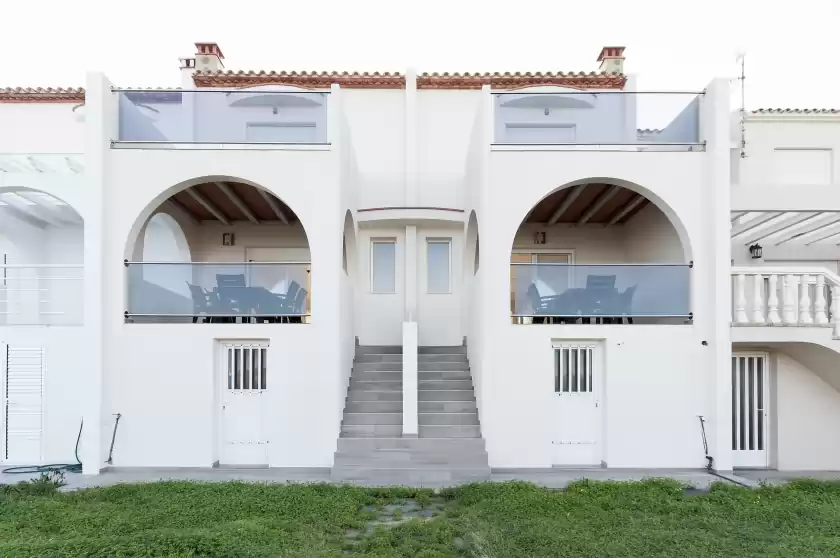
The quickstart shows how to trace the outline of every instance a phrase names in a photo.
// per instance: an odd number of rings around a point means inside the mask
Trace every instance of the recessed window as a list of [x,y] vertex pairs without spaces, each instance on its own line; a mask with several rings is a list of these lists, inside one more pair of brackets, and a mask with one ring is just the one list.
[[378,294],[392,294],[396,292],[396,242],[393,240],[374,240],[371,245],[371,292]]
[[427,292],[431,294],[447,294],[451,292],[450,284],[451,274],[451,239],[429,239],[427,242]]

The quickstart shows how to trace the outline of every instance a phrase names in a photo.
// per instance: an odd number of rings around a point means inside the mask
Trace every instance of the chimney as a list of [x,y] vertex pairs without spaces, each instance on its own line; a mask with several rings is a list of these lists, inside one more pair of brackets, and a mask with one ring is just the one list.
[[610,47],[603,47],[599,55],[597,61],[600,62],[599,72],[622,74],[624,73],[624,62],[625,58],[623,54],[626,47],[620,46],[619,47],[614,46]]
[[197,49],[194,60],[195,71],[218,71],[225,67],[222,61],[224,57],[217,43],[213,42],[195,43]]
[[193,57],[188,57],[184,58],[180,58],[181,87],[187,89],[192,89],[194,86],[193,75],[196,69],[196,59]]

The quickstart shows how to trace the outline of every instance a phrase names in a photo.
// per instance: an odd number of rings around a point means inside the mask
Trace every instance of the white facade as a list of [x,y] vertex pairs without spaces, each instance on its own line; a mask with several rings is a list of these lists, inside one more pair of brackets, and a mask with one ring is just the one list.
[[[840,209],[837,177],[840,119],[833,113],[751,113],[733,124],[727,80],[712,80],[704,91],[652,98],[635,92],[634,78],[610,74],[531,77],[419,75],[410,70],[404,75],[299,76],[198,72],[181,91],[121,90],[100,73],[87,75],[84,93],[0,90],[0,261],[4,274],[0,321],[4,385],[26,385],[25,393],[6,388],[4,406],[24,405],[36,419],[6,419],[1,464],[73,462],[76,434],[84,418],[80,456],[88,475],[113,467],[210,467],[217,464],[331,468],[357,346],[403,346],[403,409],[417,408],[417,354],[413,347],[465,346],[490,468],[573,466],[700,468],[712,457],[714,468],[839,469],[840,451],[819,434],[840,421],[840,342],[833,336],[840,313],[839,250],[831,234]],[[250,305],[216,311],[231,287],[264,297]],[[208,69],[221,60],[217,45],[201,44],[196,59]],[[293,292],[297,284],[296,310],[267,310]],[[417,416],[403,416],[403,434],[417,436]],[[35,349],[44,355],[35,365],[14,368]],[[764,257],[752,259],[748,247],[760,241]],[[611,47],[606,61],[614,64],[623,50]]]

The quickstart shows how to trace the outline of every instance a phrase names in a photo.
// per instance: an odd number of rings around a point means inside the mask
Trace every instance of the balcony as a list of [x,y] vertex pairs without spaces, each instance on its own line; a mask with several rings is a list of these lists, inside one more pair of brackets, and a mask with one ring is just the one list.
[[685,323],[691,320],[690,296],[691,272],[689,264],[616,264],[580,265],[549,263],[515,263],[511,264],[511,313],[514,324],[590,324]]
[[236,262],[214,263],[166,262],[124,262],[127,269],[127,307],[124,318],[130,323],[307,323],[311,306],[310,262]]
[[610,147],[617,150],[640,151],[703,151],[705,147],[700,132],[700,106],[703,93],[655,93],[612,91],[591,92],[578,90],[546,91],[544,87],[514,92],[494,93],[493,98],[493,148],[500,149],[528,146],[556,146],[556,148],[595,149]]
[[83,312],[83,265],[8,265],[0,264],[0,326],[24,326],[33,325],[68,326],[81,325],[84,319]]
[[260,88],[244,90],[211,89],[186,91],[170,90],[113,90],[118,97],[118,134],[112,143],[114,147],[141,144],[165,146],[176,144],[217,144],[247,146],[286,145],[315,146],[328,144],[327,125],[328,92],[314,92],[285,88],[281,90]]

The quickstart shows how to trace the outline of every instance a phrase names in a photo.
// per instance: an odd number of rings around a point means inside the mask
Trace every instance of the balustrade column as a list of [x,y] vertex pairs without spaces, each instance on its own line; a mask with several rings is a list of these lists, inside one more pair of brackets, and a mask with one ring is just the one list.
[[779,312],[779,301],[777,289],[778,289],[778,276],[774,274],[769,275],[768,294],[768,322],[771,324],[778,324],[782,322]]
[[800,287],[799,310],[799,322],[802,324],[812,324],[814,321],[811,311],[810,296],[809,292],[810,284],[810,275],[803,275],[801,278]]
[[764,298],[763,294],[764,280],[764,276],[760,274],[753,275],[753,280],[752,323],[761,324],[765,323],[764,312]]
[[789,274],[784,277],[783,290],[782,288],[783,300],[782,302],[783,306],[783,323],[788,324],[793,324],[797,323],[795,308],[796,290],[798,285],[799,279],[796,275]]
[[828,318],[826,312],[825,287],[825,276],[821,274],[816,276],[815,297],[814,307],[815,309],[815,322],[818,324],[828,324]]
[[831,295],[830,318],[831,323],[834,327],[833,332],[833,337],[840,337],[840,288],[835,285],[831,285],[830,291]]
[[735,319],[736,323],[747,323],[749,322],[746,310],[745,281],[745,274],[737,274],[735,281],[735,294],[734,298],[735,302]]

